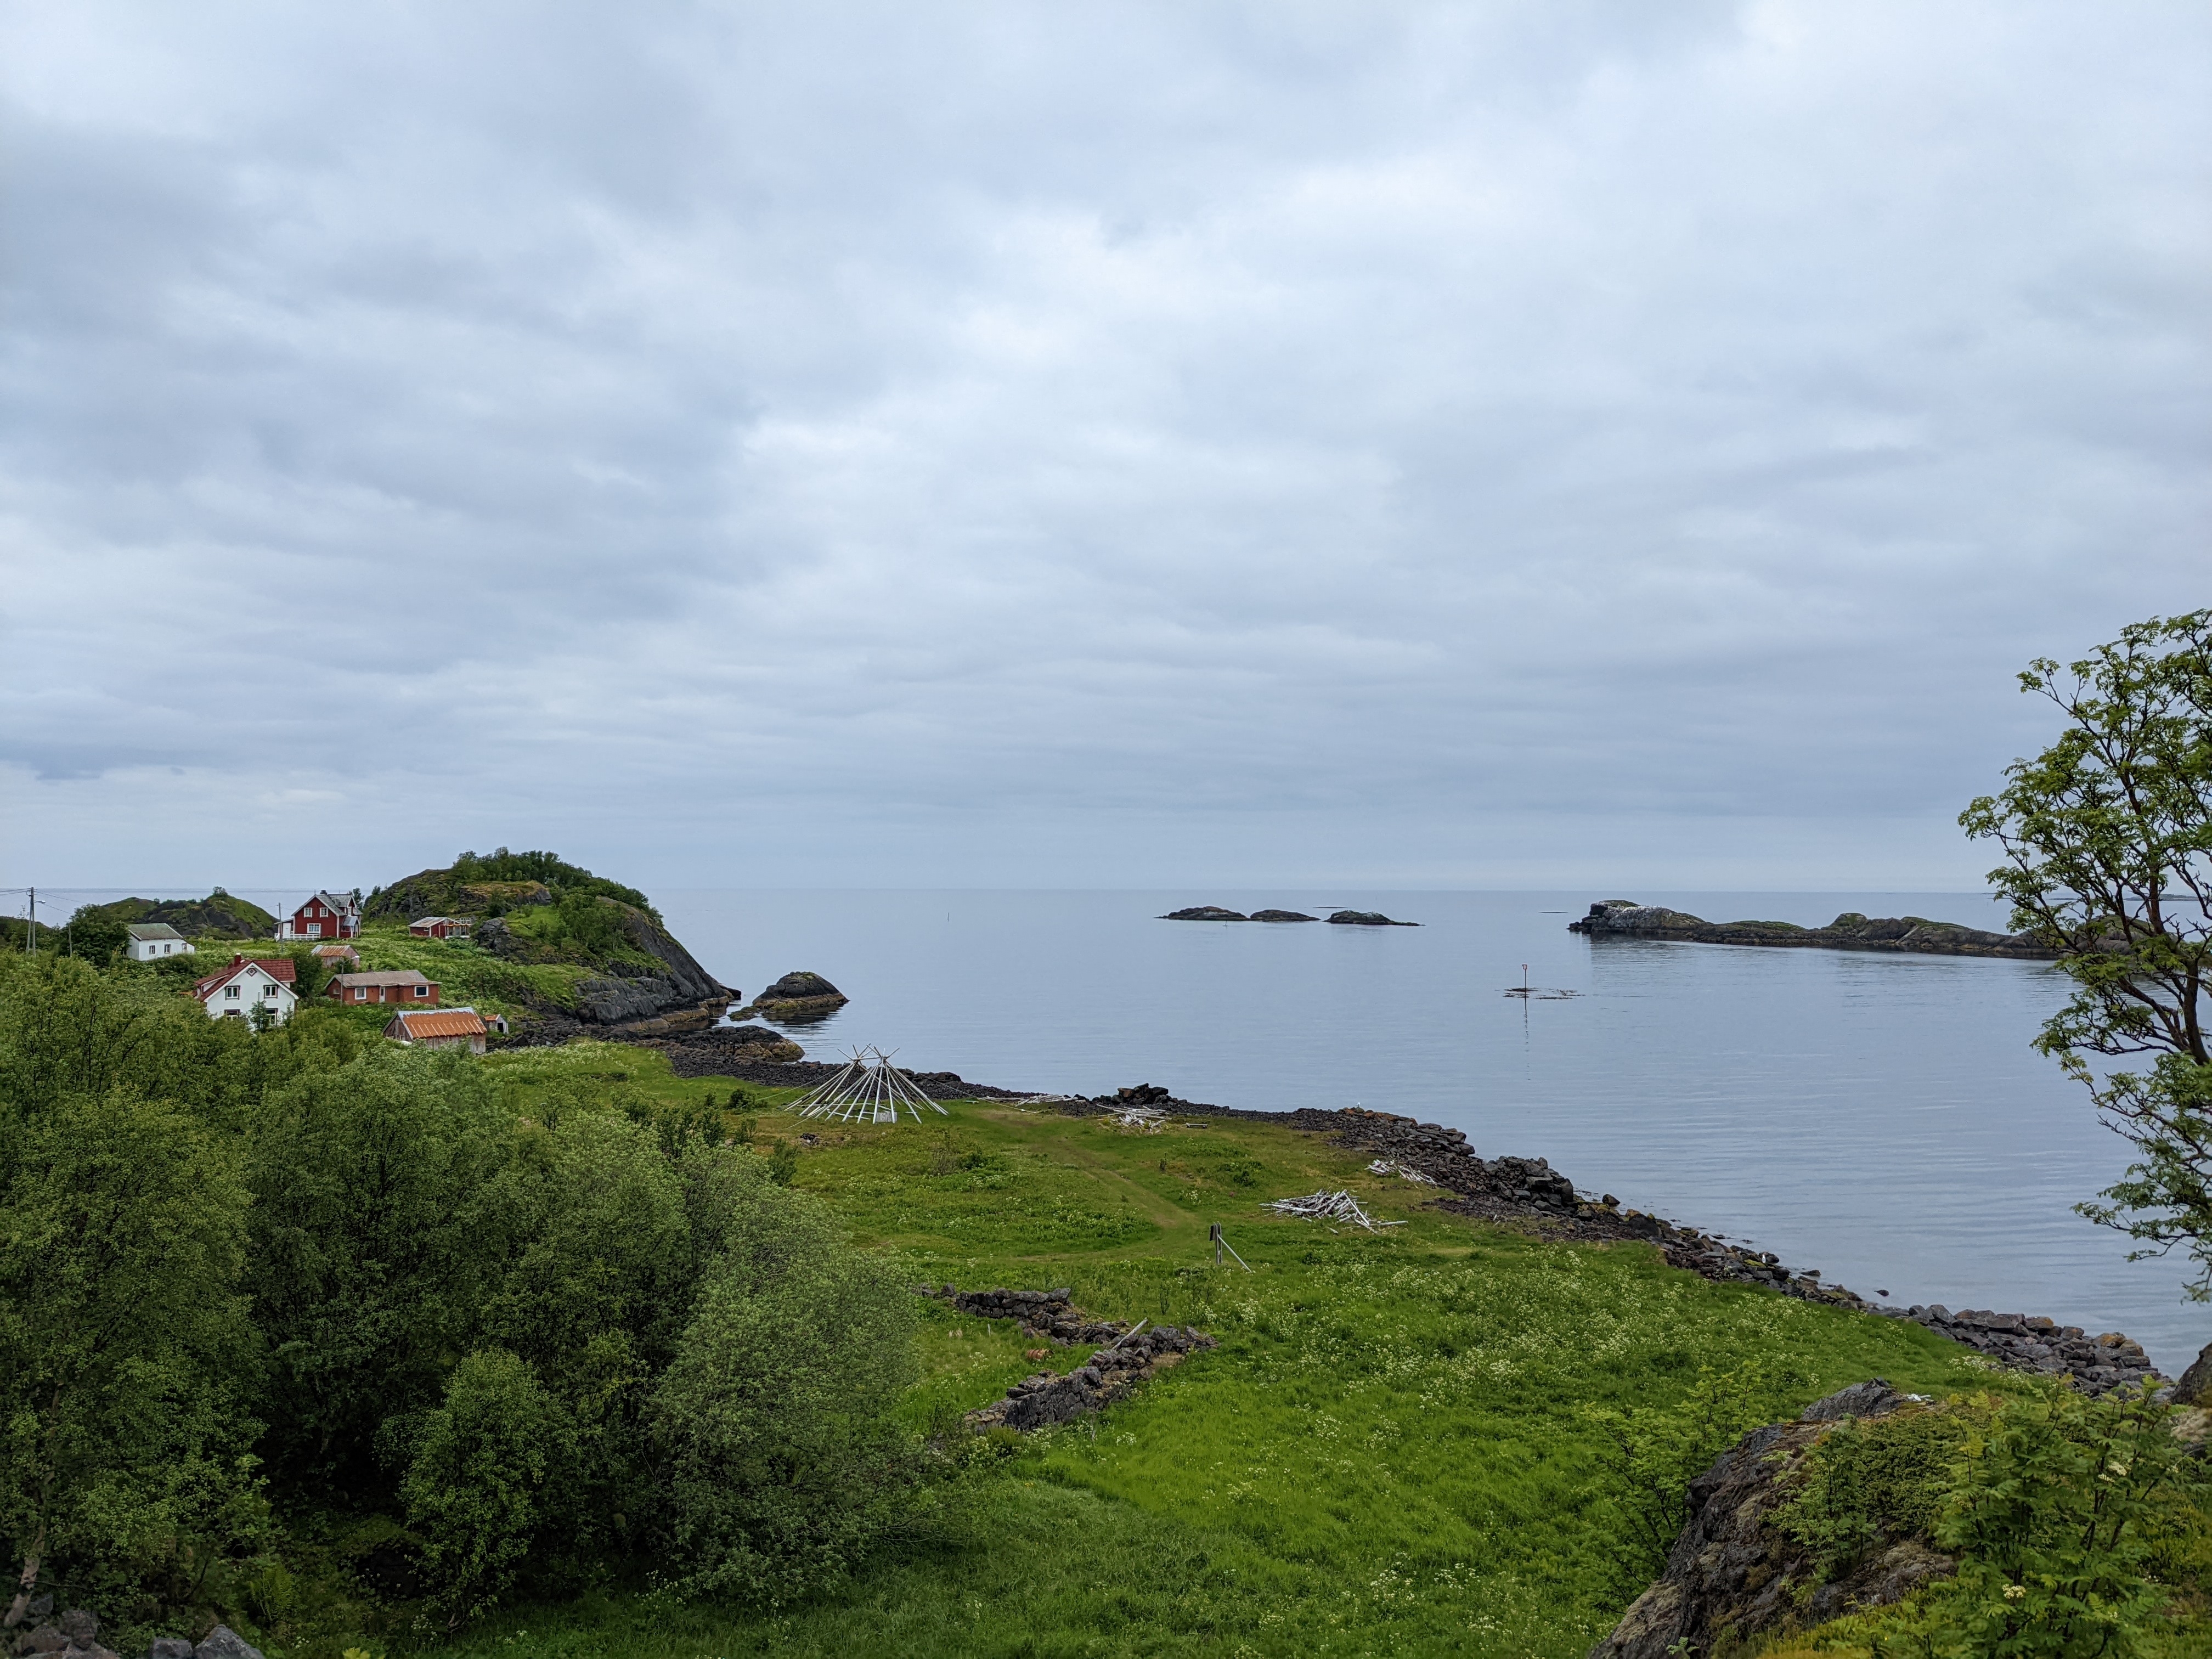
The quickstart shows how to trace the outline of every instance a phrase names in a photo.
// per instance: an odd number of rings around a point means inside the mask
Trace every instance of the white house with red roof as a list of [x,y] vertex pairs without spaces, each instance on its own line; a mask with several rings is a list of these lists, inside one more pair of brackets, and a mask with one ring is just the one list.
[[359,933],[361,904],[358,896],[336,896],[320,890],[280,924],[276,937],[281,940],[338,939],[355,938]]
[[251,1018],[258,1010],[270,1024],[284,1024],[296,1006],[295,965],[289,957],[251,958],[238,954],[226,968],[197,982],[193,992],[212,1018]]

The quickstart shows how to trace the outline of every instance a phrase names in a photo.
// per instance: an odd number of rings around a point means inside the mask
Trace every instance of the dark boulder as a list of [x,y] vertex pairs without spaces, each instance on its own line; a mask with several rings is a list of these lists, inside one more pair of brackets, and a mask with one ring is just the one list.
[[2172,1399],[2176,1405],[2212,1407],[2212,1344],[2208,1344],[2184,1372],[2175,1385]]
[[1218,906],[1207,905],[1186,908],[1168,914],[1159,919],[1213,921],[1243,921],[1250,919],[1242,913]]
[[784,1024],[809,1024],[826,1018],[849,1001],[843,993],[821,975],[804,970],[797,970],[786,974],[763,990],[752,1004],[737,1012],[736,1018],[763,1018]]

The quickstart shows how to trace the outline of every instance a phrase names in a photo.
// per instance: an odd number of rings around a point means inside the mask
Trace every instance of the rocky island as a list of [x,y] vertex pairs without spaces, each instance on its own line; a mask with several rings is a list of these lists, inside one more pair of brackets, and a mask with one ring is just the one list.
[[753,1003],[732,1013],[735,1019],[762,1018],[784,1024],[809,1024],[825,1018],[849,1001],[846,995],[823,976],[810,971],[794,970],[781,976],[761,993]]
[[1996,933],[1917,917],[1870,919],[1857,912],[1844,912],[1826,927],[1809,928],[1783,921],[1753,921],[1715,923],[1690,914],[1624,898],[1594,902],[1586,916],[1569,924],[1569,930],[1585,934],[1727,945],[1796,947],[2051,960],[2059,953],[2027,935]]

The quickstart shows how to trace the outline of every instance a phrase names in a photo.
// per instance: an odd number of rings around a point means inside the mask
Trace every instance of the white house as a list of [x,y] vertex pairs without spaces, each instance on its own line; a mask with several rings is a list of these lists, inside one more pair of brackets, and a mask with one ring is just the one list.
[[136,962],[143,962],[180,954],[195,954],[194,946],[173,927],[163,923],[137,923],[126,926],[128,959]]
[[272,1025],[285,1024],[296,1006],[295,964],[288,958],[250,959],[240,954],[227,968],[196,983],[194,993],[206,1008],[210,1018],[249,1018],[258,1009]]

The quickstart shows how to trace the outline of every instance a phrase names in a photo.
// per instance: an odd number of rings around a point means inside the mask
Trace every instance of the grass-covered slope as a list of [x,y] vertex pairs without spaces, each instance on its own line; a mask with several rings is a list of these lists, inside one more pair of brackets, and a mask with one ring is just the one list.
[[[981,1448],[943,1510],[855,1582],[773,1617],[682,1608],[617,1592],[501,1616],[441,1653],[668,1657],[703,1654],[1451,1654],[1580,1656],[1608,1629],[1650,1574],[1607,1464],[1604,1408],[1662,1407],[1686,1398],[1705,1371],[1764,1370],[1762,1408],[1779,1413],[1869,1375],[1930,1394],[1988,1380],[1983,1362],[1920,1328],[1708,1282],[1665,1267],[1644,1244],[1577,1245],[1429,1211],[1426,1190],[1365,1173],[1363,1158],[1272,1124],[1219,1120],[1146,1135],[1039,1109],[957,1103],[945,1124],[839,1129],[784,1119],[757,1089],[743,1106],[758,1141],[820,1138],[799,1150],[796,1182],[831,1202],[862,1240],[899,1254],[915,1283],[1074,1288],[1079,1304],[1099,1315],[1197,1324],[1221,1340],[1096,1422]],[[650,1052],[583,1044],[492,1059],[506,1095],[726,1108],[726,1080],[673,1079]],[[1036,1368],[1030,1338],[932,1302],[925,1305],[926,1378],[904,1405],[913,1423],[942,1426]],[[1374,1235],[1273,1217],[1263,1201],[1326,1184],[1349,1187],[1401,1226]],[[1212,1260],[1206,1228],[1218,1220],[1253,1271]],[[1079,1364],[1080,1350],[1054,1350],[1050,1364]]]
[[[526,1024],[553,1018],[610,1025],[666,1017],[702,1024],[720,1008],[723,988],[671,933],[642,893],[542,852],[513,854],[502,848],[490,856],[464,853],[449,868],[423,870],[376,890],[364,908],[363,959],[370,968],[418,968],[447,987],[447,1001],[471,1001]],[[472,919],[473,938],[465,941],[416,940],[405,924],[428,915]]]

